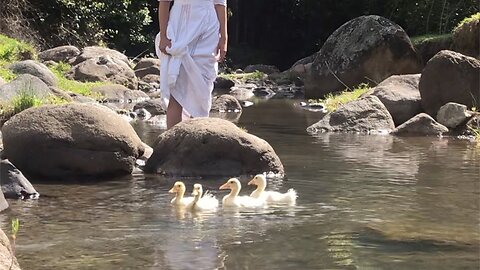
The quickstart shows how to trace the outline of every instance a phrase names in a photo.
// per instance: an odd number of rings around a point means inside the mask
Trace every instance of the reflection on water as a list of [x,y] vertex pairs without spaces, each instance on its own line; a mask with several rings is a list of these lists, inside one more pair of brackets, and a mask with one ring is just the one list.
[[[35,185],[43,197],[37,201],[10,201],[12,208],[2,215],[0,221],[3,229],[8,231],[10,217],[19,217],[22,223],[17,242],[18,258],[24,269],[312,269],[478,269],[480,265],[479,253],[480,183],[480,149],[471,143],[452,139],[324,134],[313,137],[306,135],[305,128],[317,120],[318,115],[303,110],[292,101],[273,100],[245,108],[237,124],[270,142],[284,163],[287,174],[287,178],[269,180],[269,188],[282,191],[294,187],[300,196],[295,207],[275,207],[254,211],[236,211],[219,209],[213,213],[194,213],[176,210],[169,205],[171,197],[167,192],[176,179],[164,178],[160,176],[139,174],[129,177],[91,185]],[[138,123],[134,126],[148,144],[152,144],[163,128]],[[210,179],[201,183],[220,199],[228,193],[217,189],[226,179]],[[187,180],[187,192],[191,191],[194,179]],[[254,189],[245,185],[245,194]]]

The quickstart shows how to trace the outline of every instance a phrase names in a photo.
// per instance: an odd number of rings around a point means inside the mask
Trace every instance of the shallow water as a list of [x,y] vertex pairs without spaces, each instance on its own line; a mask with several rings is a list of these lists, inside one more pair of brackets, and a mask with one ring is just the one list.
[[[480,265],[480,148],[473,143],[452,139],[424,138],[396,138],[388,136],[373,136],[326,134],[313,137],[306,134],[305,127],[319,119],[318,114],[305,112],[289,100],[270,100],[245,109],[237,124],[270,142],[284,163],[287,176],[284,180],[270,180],[269,188],[282,191],[295,187],[300,197],[295,207],[236,212],[220,210],[216,213],[199,214],[177,212],[170,207],[167,191],[175,180],[153,175],[134,174],[134,176],[91,185],[57,185],[35,184],[37,189],[42,195],[38,201],[10,201],[11,209],[1,214],[1,224],[6,232],[11,217],[18,217],[23,223],[17,239],[17,256],[23,269],[313,269],[478,269]],[[152,143],[163,129],[145,125],[135,125],[141,136],[147,143]],[[223,179],[209,179],[201,182],[219,198],[227,193],[216,190]],[[195,181],[186,181],[189,188]]]

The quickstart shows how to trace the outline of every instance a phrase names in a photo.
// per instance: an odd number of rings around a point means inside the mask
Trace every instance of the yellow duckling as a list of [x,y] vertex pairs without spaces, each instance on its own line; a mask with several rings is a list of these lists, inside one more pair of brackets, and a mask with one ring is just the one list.
[[235,178],[231,178],[224,184],[219,189],[229,189],[232,191],[228,195],[224,196],[222,201],[223,207],[243,207],[247,208],[260,207],[264,206],[265,202],[259,199],[247,196],[239,196],[241,188],[241,184],[239,180]]
[[194,184],[194,188],[192,194],[194,197],[193,201],[191,206],[193,210],[201,211],[210,210],[215,210],[218,206],[219,203],[217,199],[211,194],[207,192],[206,191],[203,197],[202,196],[203,192],[203,188],[201,184]]
[[263,174],[257,174],[247,185],[255,185],[257,186],[256,190],[251,193],[250,197],[266,201],[269,204],[280,204],[295,205],[297,197],[297,192],[293,189],[289,189],[286,193],[282,193],[274,191],[265,191],[266,186],[267,184],[267,180]]
[[186,188],[184,183],[180,181],[176,181],[174,185],[169,191],[169,193],[175,193],[175,199],[174,197],[171,201],[171,205],[172,204],[176,206],[184,207],[191,206],[193,202],[194,198],[195,197],[184,197],[185,192]]

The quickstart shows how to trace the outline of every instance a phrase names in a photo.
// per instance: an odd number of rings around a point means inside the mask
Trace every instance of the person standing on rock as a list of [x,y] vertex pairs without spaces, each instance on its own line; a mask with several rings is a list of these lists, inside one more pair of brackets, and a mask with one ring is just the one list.
[[218,73],[218,62],[223,61],[227,51],[227,27],[226,0],[174,0],[173,6],[170,10],[171,0],[159,0],[159,20],[160,32],[155,38],[156,52],[161,61],[160,84],[163,105],[167,112],[167,128],[169,129],[186,118],[199,117],[208,117],[212,102],[211,95],[213,84]]

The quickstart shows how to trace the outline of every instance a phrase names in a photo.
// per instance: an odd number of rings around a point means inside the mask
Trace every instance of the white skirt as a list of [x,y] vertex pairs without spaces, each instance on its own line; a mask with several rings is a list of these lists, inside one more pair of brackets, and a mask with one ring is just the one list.
[[183,108],[184,116],[191,117],[208,117],[211,108],[213,85],[218,73],[218,65],[216,57],[216,51],[219,40],[219,23],[213,2],[209,0],[175,0],[171,10],[167,30],[167,37],[171,40],[172,46],[166,49],[170,56],[159,52],[160,34],[157,34],[155,41],[156,52],[161,61],[160,82],[160,88],[164,109],[168,107],[170,96],[174,97]]

